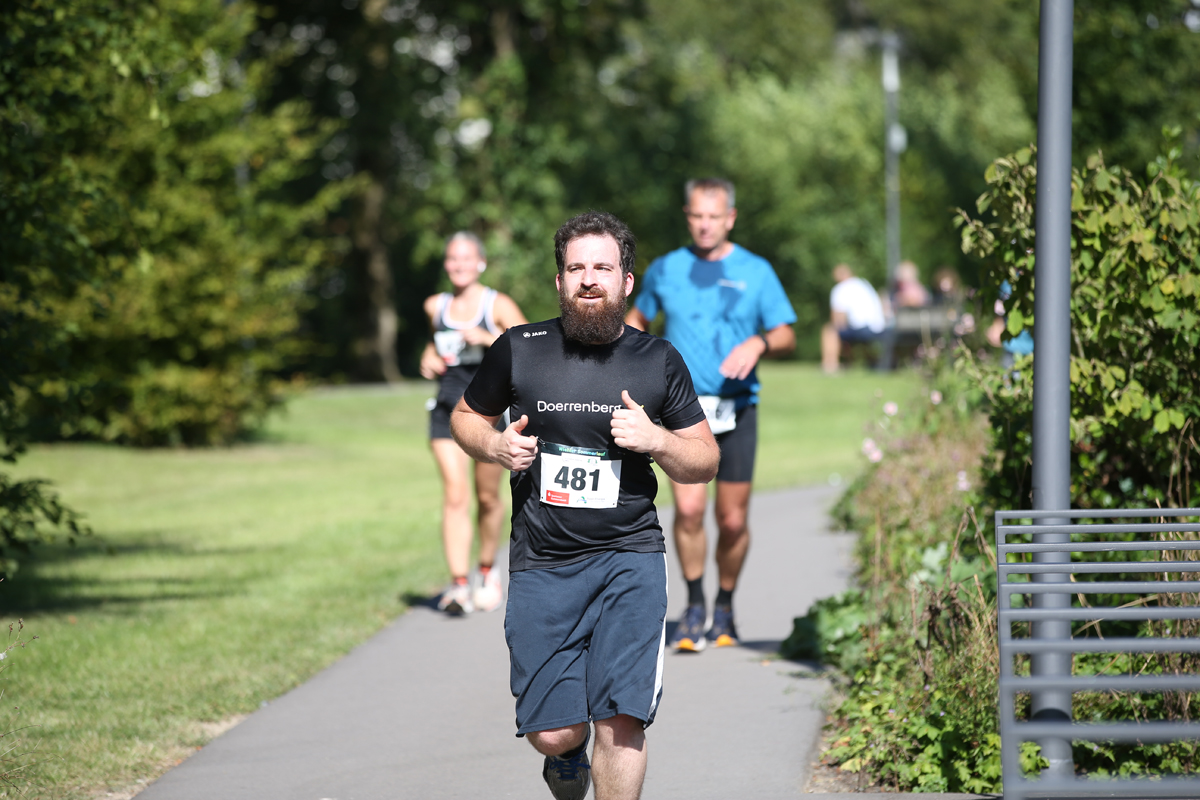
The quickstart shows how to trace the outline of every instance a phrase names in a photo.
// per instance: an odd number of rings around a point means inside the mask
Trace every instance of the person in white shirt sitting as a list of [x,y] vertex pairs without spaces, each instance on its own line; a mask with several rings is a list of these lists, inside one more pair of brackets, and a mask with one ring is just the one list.
[[843,344],[868,343],[879,340],[884,334],[886,325],[883,307],[878,294],[871,284],[855,275],[848,265],[840,264],[833,269],[833,277],[836,283],[830,294],[831,317],[829,323],[823,327],[821,340],[822,366],[826,373],[836,372],[838,368]]

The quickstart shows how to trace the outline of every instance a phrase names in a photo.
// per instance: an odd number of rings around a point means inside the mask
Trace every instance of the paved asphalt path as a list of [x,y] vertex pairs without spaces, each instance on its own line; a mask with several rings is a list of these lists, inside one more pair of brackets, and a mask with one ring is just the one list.
[[[540,776],[541,758],[526,742],[515,737],[502,611],[451,619],[427,607],[416,607],[313,679],[260,709],[138,794],[139,800],[344,800],[491,798],[551,798]],[[829,532],[826,511],[836,495],[828,486],[754,495],[751,508],[752,547],[734,603],[743,647],[666,656],[663,697],[656,722],[648,731],[649,765],[643,796],[647,800],[711,800],[792,798],[802,794],[822,724],[821,702],[828,686],[823,679],[801,677],[802,666],[770,657],[790,631],[792,618],[805,612],[812,601],[839,592],[849,580],[850,535]],[[684,607],[683,583],[672,551],[669,620],[677,620]],[[715,575],[707,575],[709,600],[715,595]],[[668,532],[670,511],[662,519]]]

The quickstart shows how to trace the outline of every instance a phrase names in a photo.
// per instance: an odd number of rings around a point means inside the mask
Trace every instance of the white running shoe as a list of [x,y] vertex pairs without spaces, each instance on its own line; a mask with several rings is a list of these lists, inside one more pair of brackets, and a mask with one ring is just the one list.
[[472,601],[475,609],[479,611],[488,612],[496,610],[503,603],[503,594],[500,580],[497,569],[492,568],[486,575],[476,574],[472,594]]
[[472,593],[468,584],[462,584],[452,583],[440,596],[437,606],[439,610],[444,611],[451,615],[461,615],[471,613],[474,609],[472,598]]

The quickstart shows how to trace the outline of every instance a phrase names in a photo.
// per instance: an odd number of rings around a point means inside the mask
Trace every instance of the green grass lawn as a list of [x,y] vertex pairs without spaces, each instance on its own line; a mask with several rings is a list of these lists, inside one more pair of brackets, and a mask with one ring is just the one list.
[[[19,736],[26,747],[36,743],[38,764],[29,773],[40,797],[87,798],[136,787],[211,738],[221,722],[249,712],[305,680],[393,619],[412,598],[431,594],[444,578],[438,531],[440,487],[427,445],[424,404],[432,385],[418,382],[397,388],[315,391],[298,398],[271,421],[259,442],[223,450],[133,450],[93,444],[36,447],[19,463],[18,475],[50,478],[66,502],[85,513],[98,534],[75,547],[45,546],[9,581],[0,584],[0,607],[9,621],[21,617],[36,642],[9,655],[2,678],[6,705],[20,709],[8,726],[34,725]],[[909,399],[918,385],[914,374],[846,373],[830,379],[808,364],[768,364],[764,369],[757,486],[768,489],[827,481],[834,472],[848,479],[859,466],[863,422],[878,415],[883,401]]]

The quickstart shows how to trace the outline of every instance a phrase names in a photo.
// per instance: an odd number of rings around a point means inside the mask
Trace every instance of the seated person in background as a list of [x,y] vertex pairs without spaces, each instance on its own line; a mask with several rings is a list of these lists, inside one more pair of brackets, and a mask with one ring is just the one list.
[[933,302],[937,305],[959,307],[963,304],[966,295],[959,274],[951,267],[946,266],[940,268],[935,272],[932,285],[933,291]]
[[892,308],[918,308],[930,305],[932,300],[930,293],[920,282],[918,269],[914,261],[901,261],[896,267],[891,294]]
[[839,264],[833,271],[833,277],[836,283],[830,294],[831,320],[823,327],[821,340],[822,366],[826,374],[838,371],[842,343],[848,344],[877,341],[884,334],[885,320],[882,304],[876,291],[868,282],[855,276],[849,265]]

